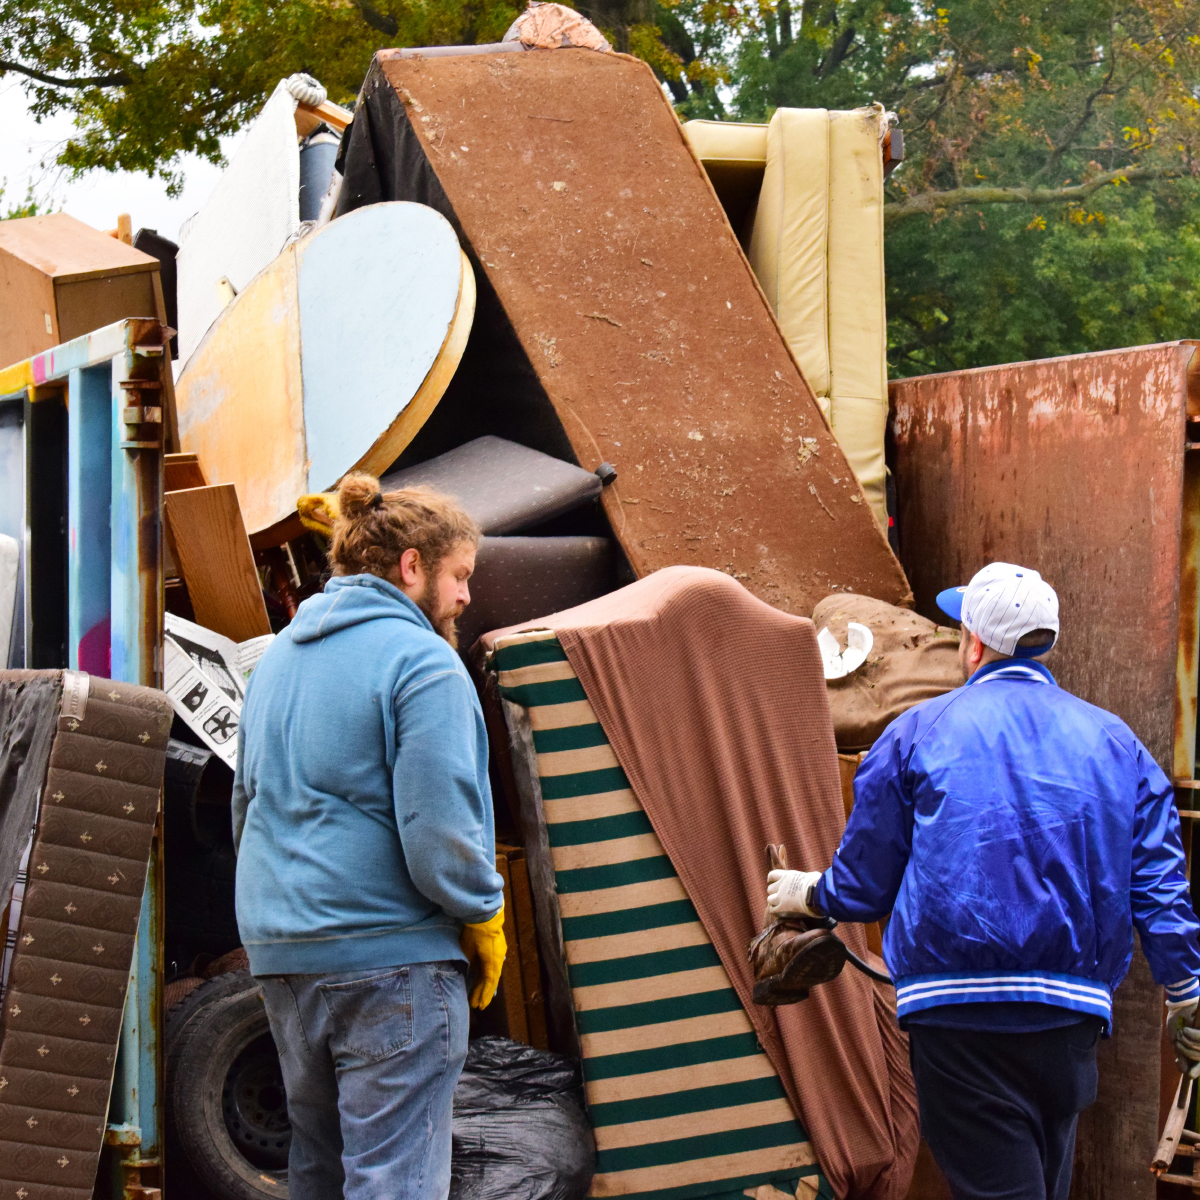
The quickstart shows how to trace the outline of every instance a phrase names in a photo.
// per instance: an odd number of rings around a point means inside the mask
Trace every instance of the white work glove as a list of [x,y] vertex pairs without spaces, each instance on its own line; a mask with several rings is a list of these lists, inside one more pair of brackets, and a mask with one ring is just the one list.
[[1186,1001],[1167,1005],[1166,1033],[1174,1048],[1177,1067],[1184,1074],[1193,1079],[1200,1077],[1200,1029],[1193,1027],[1200,1002],[1196,998]]
[[770,913],[777,917],[797,916],[822,917],[823,913],[811,905],[811,895],[822,873],[790,870],[771,870],[767,876],[767,906]]

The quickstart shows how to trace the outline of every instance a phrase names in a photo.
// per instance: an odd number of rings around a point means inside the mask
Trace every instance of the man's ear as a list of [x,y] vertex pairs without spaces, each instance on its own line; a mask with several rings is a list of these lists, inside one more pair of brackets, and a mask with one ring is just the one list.
[[419,587],[423,581],[423,571],[419,552],[414,548],[410,547],[404,551],[398,565],[402,582],[405,587]]

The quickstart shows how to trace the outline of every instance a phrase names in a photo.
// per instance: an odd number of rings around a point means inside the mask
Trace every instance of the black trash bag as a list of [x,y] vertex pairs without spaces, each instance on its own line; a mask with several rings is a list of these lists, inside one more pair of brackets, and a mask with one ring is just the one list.
[[594,1173],[595,1141],[584,1110],[579,1066],[572,1060],[496,1036],[485,1036],[470,1043],[464,1069],[454,1096],[451,1200],[584,1200]]

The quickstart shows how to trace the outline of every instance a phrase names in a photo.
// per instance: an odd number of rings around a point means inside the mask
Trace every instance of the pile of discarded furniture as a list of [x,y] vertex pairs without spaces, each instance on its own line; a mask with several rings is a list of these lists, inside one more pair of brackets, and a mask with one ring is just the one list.
[[[245,682],[266,647],[326,580],[333,486],[351,468],[372,471],[388,490],[424,483],[458,497],[484,531],[459,644],[485,703],[509,953],[495,1004],[473,1018],[473,1051],[456,1106],[455,1197],[491,1200],[518,1187],[503,1164],[524,1149],[550,1182],[529,1196],[941,1197],[919,1139],[906,1053],[887,986],[850,971],[789,1009],[756,1006],[745,946],[760,927],[762,846],[782,842],[809,865],[828,861],[846,820],[857,762],[895,714],[957,683],[956,635],[931,621],[935,591],[994,557],[1034,558],[1071,602],[1096,613],[1099,644],[1062,646],[1064,683],[1124,715],[1185,788],[1196,767],[1197,492],[1182,430],[1199,405],[1191,344],[893,384],[888,457],[881,188],[903,145],[888,113],[780,110],[766,126],[678,121],[651,71],[545,4],[496,45],[379,52],[352,113],[328,102],[316,81],[294,76],[274,90],[209,202],[170,244],[151,231],[110,237],[59,216],[0,223],[0,286],[39,299],[34,317],[1,331],[0,490],[0,712],[0,772],[21,802],[0,808],[0,896],[13,895],[0,1042],[0,1138],[11,1145],[3,1173],[34,1197],[90,1194],[98,1164],[119,1193],[222,1199],[285,1195],[289,1129],[277,1059],[234,920],[230,793]],[[1081,1124],[1081,1177],[1143,1188],[1157,1127],[1158,1079],[1120,1089],[1109,1070],[1105,1103]],[[1076,507],[1100,485],[1093,448],[1138,439],[1159,466],[1153,513],[1113,452],[1103,469],[1125,485],[1103,531]],[[1156,581],[1147,653],[1126,673],[1090,669],[1118,643],[1112,623],[1146,621],[1135,579]],[[1154,988],[1136,970],[1117,998],[1119,1039],[1157,1037]],[[1107,540],[1134,556],[1115,594],[1085,573],[1075,595],[1062,585]],[[518,1128],[496,1118],[532,1071],[539,1089]],[[853,953],[879,967],[880,928],[840,930]],[[1010,457],[961,439],[964,413]],[[1010,467],[1037,503],[999,499]],[[111,888],[113,901],[99,913],[70,890]],[[65,770],[98,778],[77,794],[57,782]],[[1150,1140],[1134,1168],[1110,1147]],[[1054,422],[1029,398],[1053,394]],[[758,764],[739,781],[723,763]]]

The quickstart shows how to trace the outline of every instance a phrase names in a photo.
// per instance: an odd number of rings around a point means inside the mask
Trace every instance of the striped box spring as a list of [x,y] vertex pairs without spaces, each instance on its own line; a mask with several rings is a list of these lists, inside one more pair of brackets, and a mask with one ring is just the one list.
[[597,1145],[597,1170],[590,1195],[682,1200],[692,1197],[808,1198],[833,1195],[771,1063],[763,1052],[713,946],[618,761],[556,636],[546,630],[499,639],[493,661],[502,697],[528,710],[555,879],[567,963],[582,1051],[587,1097]]

